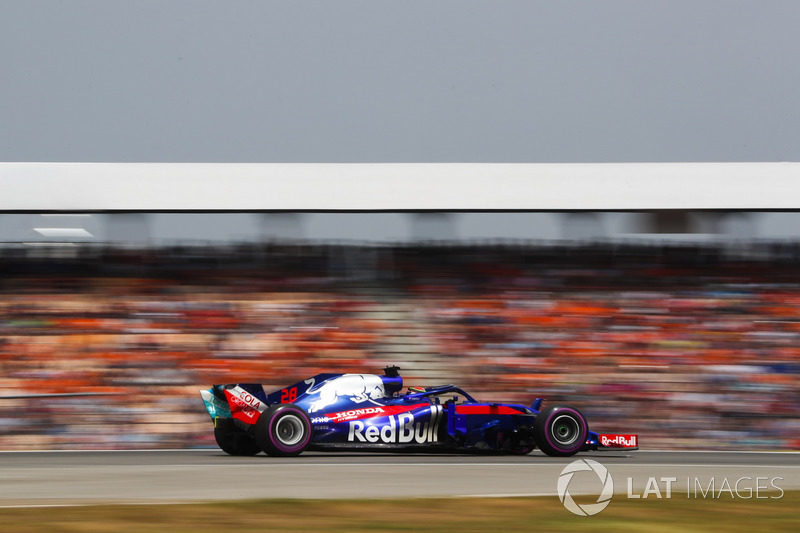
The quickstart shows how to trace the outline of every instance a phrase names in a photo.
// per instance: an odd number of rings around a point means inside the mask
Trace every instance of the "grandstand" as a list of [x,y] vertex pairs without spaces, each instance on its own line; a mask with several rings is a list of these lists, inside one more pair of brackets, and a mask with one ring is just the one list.
[[[711,440],[733,449],[794,449],[798,447],[800,285],[796,271],[800,241],[788,233],[782,239],[682,232],[681,222],[702,215],[734,216],[731,205],[694,211],[692,206],[641,212],[661,221],[663,233],[639,233],[637,237],[564,238],[504,240],[405,238],[394,241],[346,243],[295,237],[149,244],[91,238],[102,231],[98,216],[124,216],[140,222],[166,213],[102,210],[65,200],[72,208],[54,212],[47,197],[36,212],[5,198],[6,217],[56,215],[65,226],[32,226],[51,230],[40,241],[10,240],[0,251],[0,420],[1,449],[187,447],[213,445],[196,391],[212,382],[256,380],[275,387],[316,372],[377,370],[389,362],[402,366],[409,386],[455,381],[466,385],[480,397],[524,401],[539,395],[584,406],[590,419],[610,431],[635,428],[650,448],[704,447]],[[531,214],[560,217],[615,217],[629,212],[571,210]],[[765,211],[756,193],[747,208],[760,217],[793,216],[790,211]],[[199,209],[179,216],[211,216]],[[418,212],[388,214],[413,218]]]

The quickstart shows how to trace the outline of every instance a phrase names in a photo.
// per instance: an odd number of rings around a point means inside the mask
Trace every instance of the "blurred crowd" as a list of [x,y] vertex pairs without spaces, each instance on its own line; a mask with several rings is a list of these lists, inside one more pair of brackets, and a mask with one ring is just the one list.
[[800,274],[796,268],[800,247],[791,244],[739,249],[706,245],[536,245],[528,243],[446,246],[260,245],[133,250],[86,248],[66,257],[5,248],[0,256],[0,449],[106,449],[199,447],[214,446],[212,426],[197,392],[215,383],[258,382],[273,390],[320,372],[379,372],[387,364],[400,364],[406,385],[458,384],[479,398],[530,403],[536,397],[573,404],[585,412],[593,430],[639,434],[643,448],[800,449]]

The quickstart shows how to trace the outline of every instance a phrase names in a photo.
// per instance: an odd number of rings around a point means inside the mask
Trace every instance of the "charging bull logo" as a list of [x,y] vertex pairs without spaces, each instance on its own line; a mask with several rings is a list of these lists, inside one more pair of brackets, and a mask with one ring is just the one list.
[[442,405],[430,405],[430,418],[426,421],[416,421],[413,413],[406,413],[388,416],[388,422],[381,426],[369,425],[365,421],[357,420],[349,422],[348,441],[352,442],[387,443],[416,443],[420,444],[438,442],[438,432],[443,410]]
[[313,402],[308,410],[311,414],[337,402],[340,396],[345,396],[355,403],[360,403],[370,400],[382,399],[386,396],[383,382],[379,376],[375,375],[346,374],[337,378],[325,382],[315,390],[311,389],[306,393],[319,394],[319,399]]

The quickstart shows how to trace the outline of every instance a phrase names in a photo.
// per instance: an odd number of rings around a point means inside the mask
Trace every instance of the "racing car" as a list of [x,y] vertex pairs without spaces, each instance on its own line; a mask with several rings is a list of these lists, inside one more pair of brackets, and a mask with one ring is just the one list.
[[250,456],[263,452],[272,456],[296,456],[307,450],[347,451],[493,453],[525,455],[537,447],[550,456],[570,456],[580,451],[610,449],[638,449],[638,436],[598,434],[589,430],[587,421],[578,409],[568,405],[555,405],[542,409],[542,398],[537,398],[530,406],[508,403],[481,402],[453,384],[429,387],[410,387],[403,393],[403,380],[396,365],[384,368],[384,375],[368,374],[320,374],[267,394],[261,384],[245,383],[217,385],[200,392],[206,408],[214,423],[215,441],[224,452],[237,456]]

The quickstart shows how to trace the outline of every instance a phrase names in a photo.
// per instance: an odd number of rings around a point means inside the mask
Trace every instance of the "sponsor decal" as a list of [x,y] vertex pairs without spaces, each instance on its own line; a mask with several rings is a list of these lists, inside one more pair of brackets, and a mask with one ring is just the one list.
[[240,420],[246,423],[254,424],[261,412],[266,409],[267,405],[259,400],[253,395],[242,388],[237,386],[233,389],[226,389],[224,392],[231,408],[233,418]]
[[385,417],[411,411],[429,405],[428,403],[420,403],[408,406],[380,406],[360,408],[334,413],[329,413],[324,415],[336,423],[367,418]]
[[420,444],[438,442],[438,431],[442,416],[443,407],[439,405],[430,405],[430,418],[426,420],[417,420],[412,412],[389,415],[387,422],[381,425],[372,425],[367,422],[359,420],[353,420],[349,421],[348,441],[353,442],[376,443],[383,443],[392,444],[396,443],[409,444],[415,443]]
[[240,387],[238,386],[233,389],[238,396],[244,403],[253,408],[259,411],[263,411],[266,407],[263,402],[259,400],[253,395]]
[[598,440],[601,445],[607,447],[616,447],[623,448],[638,447],[638,436],[629,434],[600,434]]
[[326,416],[321,416],[323,417],[316,417],[311,419],[311,423],[314,424],[321,424],[331,422],[331,419]]
[[231,417],[231,412],[229,406],[224,402],[218,398],[211,392],[206,390],[202,390],[201,395],[203,399],[210,416],[213,418],[220,417]]
[[308,409],[309,413],[314,413],[337,402],[340,397],[348,397],[351,402],[359,403],[384,398],[386,394],[382,379],[378,375],[362,374],[347,374],[325,381],[316,388],[312,385],[305,394],[318,394],[318,399],[314,401]]
[[362,408],[334,413],[330,413],[326,416],[335,422],[340,422],[357,419],[387,416],[383,407],[370,407],[366,408]]

